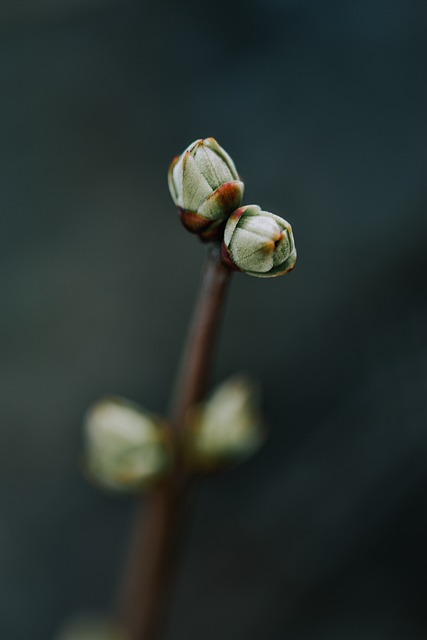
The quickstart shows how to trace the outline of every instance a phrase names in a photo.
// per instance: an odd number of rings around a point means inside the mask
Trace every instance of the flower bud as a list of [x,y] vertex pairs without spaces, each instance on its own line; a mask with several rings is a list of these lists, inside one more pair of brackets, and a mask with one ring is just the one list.
[[273,277],[283,275],[294,268],[296,260],[296,250],[291,225],[280,217],[272,213],[263,211],[256,205],[246,205],[233,212],[228,221],[225,228],[222,249],[222,259],[230,268],[257,277]]
[[241,376],[236,376],[221,384],[206,402],[193,409],[189,417],[189,428],[188,445],[191,463],[194,467],[209,470],[243,460],[259,448],[264,438],[263,431],[263,422],[259,409],[259,392],[254,383]]
[[104,487],[121,491],[136,491],[149,485],[166,474],[170,461],[170,454],[165,427],[160,419],[149,414],[137,405],[121,398],[105,398],[90,408],[84,420],[85,440],[85,462],[91,478]]
[[223,224],[228,217],[241,203],[243,197],[244,185],[240,179],[232,159],[220,145],[212,138],[195,140],[182,154],[174,159],[170,166],[168,176],[169,188],[173,199],[178,209],[183,225],[191,232],[198,234],[203,240],[209,240],[220,236]]

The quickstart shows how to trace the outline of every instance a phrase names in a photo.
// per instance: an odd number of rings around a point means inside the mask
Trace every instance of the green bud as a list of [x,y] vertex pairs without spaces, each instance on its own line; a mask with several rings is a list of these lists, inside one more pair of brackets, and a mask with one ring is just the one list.
[[82,614],[74,617],[66,622],[60,631],[58,635],[55,636],[55,640],[130,640],[125,632],[117,624],[102,616]]
[[272,213],[263,211],[256,205],[246,205],[233,212],[228,221],[225,228],[222,249],[222,259],[230,268],[257,277],[273,277],[283,275],[290,271],[294,268],[296,260],[296,250],[291,225],[280,217]]
[[220,237],[225,220],[241,203],[243,197],[244,185],[240,179],[232,159],[213,137],[197,140],[188,146],[184,152],[173,160],[170,166],[168,176],[169,188],[173,199],[178,209],[182,223],[191,232],[198,234],[204,241]]
[[219,386],[207,401],[191,411],[188,422],[189,426],[188,445],[191,463],[194,467],[208,470],[234,463],[246,458],[259,448],[264,438],[263,422],[259,409],[259,394],[257,386],[252,382],[241,376],[235,376]]
[[84,422],[85,440],[85,461],[90,477],[98,484],[106,488],[121,491],[137,491],[151,485],[166,474],[170,461],[170,453],[165,426],[160,419],[151,415],[137,405],[121,398],[106,398],[93,405],[86,414]]

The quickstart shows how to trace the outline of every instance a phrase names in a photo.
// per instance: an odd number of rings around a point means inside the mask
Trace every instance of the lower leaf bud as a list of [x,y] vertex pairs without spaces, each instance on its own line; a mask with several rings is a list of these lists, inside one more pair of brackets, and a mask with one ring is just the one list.
[[85,465],[91,478],[98,484],[108,489],[131,492],[146,488],[162,478],[168,471],[171,459],[170,449],[165,426],[161,419],[150,414],[136,404],[121,398],[111,397],[100,401],[91,407],[87,413],[84,420],[85,442]]
[[217,388],[208,400],[191,411],[188,422],[188,436],[187,443],[191,465],[197,469],[212,470],[238,462],[248,457],[260,447],[264,438],[263,422],[259,409],[259,395],[257,386],[253,382],[242,376],[235,376],[226,381]]
[[130,640],[128,635],[118,624],[103,616],[97,615],[81,614],[76,615],[65,623],[62,627],[58,635],[55,636],[55,640]]

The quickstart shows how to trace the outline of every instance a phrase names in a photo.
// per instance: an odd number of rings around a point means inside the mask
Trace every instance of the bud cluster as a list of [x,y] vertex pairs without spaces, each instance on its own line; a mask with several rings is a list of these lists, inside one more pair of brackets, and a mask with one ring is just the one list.
[[195,140],[183,153],[172,161],[168,176],[169,188],[183,224],[190,232],[197,234],[204,241],[223,239],[222,248],[222,260],[229,268],[262,278],[284,275],[294,268],[296,260],[296,250],[291,225],[284,219],[272,213],[264,211],[257,205],[241,206],[244,192],[244,185],[239,176],[233,161],[224,149],[212,138]]
[[[183,153],[174,159],[170,167],[168,177],[170,191],[184,226],[205,241],[222,240],[221,259],[228,268],[262,278],[280,276],[292,270],[296,261],[296,250],[291,226],[286,220],[255,205],[242,205],[244,185],[230,156],[213,138],[195,140]],[[171,435],[171,427],[165,421],[132,402],[119,398],[105,398],[90,408],[85,419],[85,467],[91,478],[105,488],[123,492],[138,492],[163,482],[172,473],[177,463],[175,443]],[[222,384],[205,402],[190,408],[186,420],[182,453],[190,470],[198,472],[222,468],[247,457],[259,447],[264,437],[263,423],[259,409],[257,388],[244,377],[235,377]]]
[[[176,462],[171,437],[171,427],[164,421],[133,402],[122,398],[110,397],[95,403],[88,411],[84,421],[85,443],[85,468],[91,480],[105,489],[123,493],[139,493],[161,483],[171,472]],[[263,440],[263,421],[260,415],[257,385],[242,376],[236,376],[221,384],[206,401],[191,408],[186,416],[184,446],[183,450],[189,469],[197,472],[211,471],[229,466],[245,458],[258,449]]]

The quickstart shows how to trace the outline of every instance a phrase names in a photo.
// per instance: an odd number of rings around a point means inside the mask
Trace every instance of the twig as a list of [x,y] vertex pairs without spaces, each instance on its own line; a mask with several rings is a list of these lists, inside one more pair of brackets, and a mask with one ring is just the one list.
[[208,254],[197,303],[184,350],[170,409],[170,423],[173,429],[173,440],[176,457],[174,472],[166,479],[163,485],[138,504],[129,550],[119,597],[118,616],[130,640],[158,640],[162,631],[182,529],[189,486],[191,478],[185,466],[182,454],[182,434],[188,409],[203,398],[208,381],[214,349],[214,345],[231,271],[221,263],[218,243],[211,243],[208,248]]

